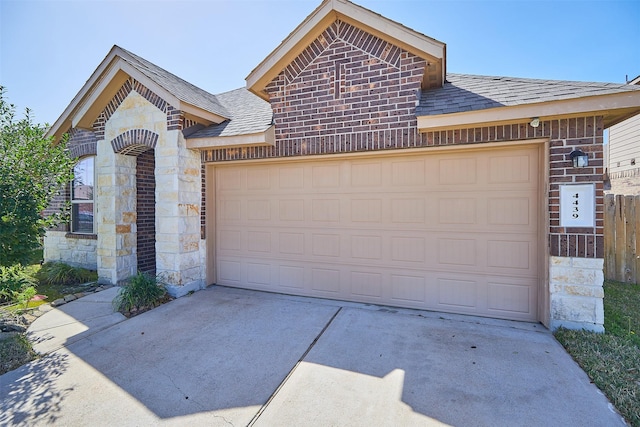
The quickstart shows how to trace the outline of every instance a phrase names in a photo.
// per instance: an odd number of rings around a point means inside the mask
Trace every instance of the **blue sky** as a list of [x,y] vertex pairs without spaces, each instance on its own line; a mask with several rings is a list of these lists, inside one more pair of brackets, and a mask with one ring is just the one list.
[[[115,43],[210,92],[218,93],[244,86],[244,78],[311,12],[320,4],[320,0],[108,1],[104,0],[70,1],[0,0],[0,84],[6,87],[8,99],[21,111],[26,107],[32,108],[36,122],[53,124]],[[622,83],[640,74],[640,1],[562,1],[517,1],[355,0],[356,3],[447,44],[448,72],[566,80],[614,82]]]

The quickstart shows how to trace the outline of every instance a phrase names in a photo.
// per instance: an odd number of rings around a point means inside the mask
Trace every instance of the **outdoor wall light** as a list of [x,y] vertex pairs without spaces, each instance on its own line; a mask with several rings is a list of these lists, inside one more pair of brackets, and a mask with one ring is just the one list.
[[535,117],[531,119],[530,126],[537,128],[539,126],[540,122],[540,121],[539,117]]
[[588,154],[587,154],[580,150],[575,150],[570,153],[570,157],[572,161],[573,165],[574,168],[578,168],[587,167],[588,165]]

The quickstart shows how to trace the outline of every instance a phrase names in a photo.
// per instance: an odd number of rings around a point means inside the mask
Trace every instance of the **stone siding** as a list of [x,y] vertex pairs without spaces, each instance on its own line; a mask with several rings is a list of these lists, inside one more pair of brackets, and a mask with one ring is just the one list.
[[551,328],[565,327],[571,329],[584,329],[599,332],[604,332],[603,284],[604,280],[602,259],[591,259],[572,257],[565,257],[551,256],[549,264],[549,278],[551,313]]
[[97,254],[96,249],[97,245],[97,241],[93,235],[76,235],[69,237],[67,232],[62,231],[48,230],[44,239],[44,262],[62,262],[67,264],[92,270],[97,270]]

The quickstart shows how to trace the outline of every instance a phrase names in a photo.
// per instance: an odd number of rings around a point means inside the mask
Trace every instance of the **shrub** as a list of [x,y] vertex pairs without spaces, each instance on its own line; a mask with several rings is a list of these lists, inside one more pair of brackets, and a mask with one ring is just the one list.
[[56,262],[48,262],[43,265],[36,275],[36,277],[41,283],[53,285],[63,285],[80,284],[95,281],[97,280],[97,273],[94,271],[79,267],[75,267],[64,263]]
[[0,302],[5,303],[9,302],[13,303],[18,302],[23,303],[28,301],[35,294],[34,283],[33,279],[24,271],[24,268],[19,265],[13,265],[15,266],[5,267],[0,266]]
[[157,278],[151,276],[145,273],[138,272],[138,274],[131,277],[126,285],[122,287],[119,293],[114,300],[114,310],[125,313],[146,308],[154,307],[166,294],[166,290],[164,286],[158,282]]

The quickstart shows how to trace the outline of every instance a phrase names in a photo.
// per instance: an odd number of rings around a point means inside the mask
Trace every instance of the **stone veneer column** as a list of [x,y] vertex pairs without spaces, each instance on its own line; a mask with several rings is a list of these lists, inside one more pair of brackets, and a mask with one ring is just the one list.
[[166,114],[135,91],[131,91],[112,114],[105,124],[105,140],[98,143],[97,158],[97,228],[98,242],[97,249],[99,281],[114,284],[120,284],[137,272],[136,237],[136,157],[131,155],[116,154],[110,142],[120,135],[131,130],[146,129],[158,134],[158,143],[167,144]]
[[604,332],[603,284],[604,280],[603,267],[603,259],[599,258],[594,259],[586,258],[550,256],[549,279],[551,305],[551,329],[555,330],[559,327],[565,327],[571,329],[584,329],[599,332]]
[[201,262],[200,243],[201,166],[200,152],[186,148],[186,144],[181,132],[176,130],[167,132],[167,139],[156,147],[156,233],[157,273],[167,283],[169,293],[175,296],[181,296],[204,287],[204,269]]
[[136,243],[135,227],[136,183],[135,179],[136,163],[135,157],[118,154],[114,154],[110,144],[99,144],[97,160],[97,213],[98,217],[97,226],[98,243],[97,248],[97,263],[99,280],[104,283],[116,284],[121,283],[136,273],[137,260],[135,251]]

